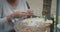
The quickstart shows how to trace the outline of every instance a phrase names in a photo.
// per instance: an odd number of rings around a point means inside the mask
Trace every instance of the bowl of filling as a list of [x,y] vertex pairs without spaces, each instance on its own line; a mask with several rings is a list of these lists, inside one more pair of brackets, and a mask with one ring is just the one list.
[[46,28],[45,27],[45,22],[43,18],[39,19],[41,18],[30,18],[26,19],[22,21],[17,23],[14,27],[14,29],[18,32],[45,32]]

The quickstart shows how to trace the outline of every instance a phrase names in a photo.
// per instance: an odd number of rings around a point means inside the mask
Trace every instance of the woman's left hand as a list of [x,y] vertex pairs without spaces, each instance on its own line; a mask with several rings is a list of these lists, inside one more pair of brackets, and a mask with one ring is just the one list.
[[31,17],[33,14],[33,10],[30,9],[26,12],[28,13],[27,17]]

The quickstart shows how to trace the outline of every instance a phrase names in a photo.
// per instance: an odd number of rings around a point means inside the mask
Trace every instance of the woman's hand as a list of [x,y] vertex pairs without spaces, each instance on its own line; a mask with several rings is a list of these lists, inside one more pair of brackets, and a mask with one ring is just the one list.
[[7,17],[7,21],[8,19],[7,23],[12,26],[13,26],[13,23],[11,21],[11,16],[13,16],[15,18],[20,18],[26,16],[27,16],[27,12],[14,12],[14,13],[8,16]]
[[29,9],[27,12],[28,15],[27,16],[28,18],[32,16],[33,14],[33,10]]
[[26,13],[24,12],[16,12],[11,15],[15,18],[20,18],[24,16],[25,16]]
[[8,22],[11,26],[12,25],[11,20],[11,16],[13,16],[15,18],[20,18],[25,16],[29,17],[33,15],[33,11],[29,9],[27,12],[15,12],[12,14],[8,16],[7,17]]

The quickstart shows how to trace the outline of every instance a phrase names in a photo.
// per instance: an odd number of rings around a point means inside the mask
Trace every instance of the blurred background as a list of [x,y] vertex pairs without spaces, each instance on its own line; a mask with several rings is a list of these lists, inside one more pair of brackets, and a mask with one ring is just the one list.
[[[38,16],[42,16],[42,11],[43,11],[43,2],[44,0],[27,0],[32,10],[33,9],[34,10],[34,14]],[[53,0],[51,1],[51,15],[56,15],[56,0]],[[46,2],[47,0],[45,0]],[[48,0],[49,1],[49,0]]]

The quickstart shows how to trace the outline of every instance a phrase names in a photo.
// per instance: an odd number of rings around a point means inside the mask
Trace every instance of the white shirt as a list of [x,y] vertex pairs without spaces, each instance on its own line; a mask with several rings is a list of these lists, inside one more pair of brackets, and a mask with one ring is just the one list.
[[[17,6],[14,10],[13,7],[8,4],[8,2],[6,0],[0,0],[2,2],[0,3],[0,32],[8,32],[12,28],[7,24],[6,20],[7,21],[6,16],[7,16],[13,13],[13,12],[20,11],[20,12],[27,11],[27,5],[26,5],[26,0],[19,0],[19,4]],[[3,18],[1,18],[2,16]],[[4,12],[2,13],[2,12]],[[3,15],[2,15],[3,14]]]

